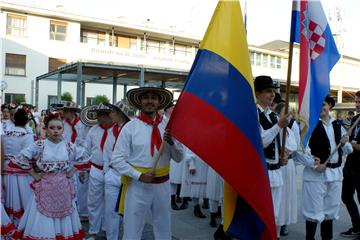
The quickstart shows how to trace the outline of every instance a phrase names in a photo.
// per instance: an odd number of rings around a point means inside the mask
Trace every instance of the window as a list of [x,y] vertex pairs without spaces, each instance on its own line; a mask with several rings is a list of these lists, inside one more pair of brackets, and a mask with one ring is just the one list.
[[22,55],[16,54],[6,53],[5,73],[7,75],[25,76],[26,74],[26,55]]
[[47,104],[49,110],[51,106],[51,104],[55,104],[58,103],[58,99],[56,95],[48,95],[48,99]]
[[268,67],[268,57],[270,57],[266,54],[263,54],[262,59],[262,66],[264,67]]
[[270,66],[271,68],[275,68],[276,61],[276,57],[274,56],[270,56]]
[[[164,42],[159,41],[155,40],[145,40],[147,41],[142,40],[142,50],[147,52],[148,53],[165,53],[166,51],[166,43]],[[146,42],[146,46],[145,44]]]
[[10,102],[15,101],[24,102],[25,100],[25,94],[15,93],[5,93],[5,102]]
[[175,46],[171,45],[170,48],[170,53],[175,54],[173,55],[183,56],[187,56],[192,55],[192,47],[190,46],[183,45],[179,44],[175,44]]
[[50,72],[56,70],[61,66],[65,64],[66,64],[66,60],[65,59],[49,58],[49,67],[48,71]]
[[276,59],[276,68],[280,69],[281,67],[281,59],[282,58],[278,57]]
[[84,29],[81,33],[81,40],[83,43],[87,43],[93,45],[100,45],[104,46],[105,44],[105,34],[104,32],[100,32],[85,30]]
[[28,17],[19,15],[11,14],[7,14],[7,19],[6,34],[9,35],[15,36],[24,37],[26,36],[27,24],[27,18]]
[[67,24],[66,22],[62,22],[56,21],[51,20],[50,23],[50,40],[66,41],[67,28]]
[[260,66],[261,64],[261,54],[257,53],[256,54],[256,66]]
[[95,104],[95,97],[87,97],[86,100],[86,106],[93,105]]
[[250,52],[250,59],[251,65],[255,65],[254,64],[255,53],[254,52]]
[[135,49],[137,48],[137,38],[135,37],[125,36],[119,35],[115,35],[113,39],[113,36],[110,36],[110,46],[112,46],[112,45],[120,48]]

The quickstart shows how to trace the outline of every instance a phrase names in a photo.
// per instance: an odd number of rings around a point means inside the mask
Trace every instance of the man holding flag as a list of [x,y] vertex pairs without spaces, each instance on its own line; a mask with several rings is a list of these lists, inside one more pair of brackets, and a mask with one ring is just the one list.
[[251,69],[245,31],[239,1],[219,1],[206,33],[203,39],[183,90],[181,94],[169,123],[173,136],[187,146],[222,176],[226,182],[224,190],[224,229],[229,235],[242,239],[276,239],[276,233],[269,180],[262,146],[257,114]]
[[[142,87],[133,89],[127,91],[127,97],[130,104],[141,110],[140,116],[128,122],[122,129],[114,149],[111,162],[111,167],[120,174],[122,183],[119,207],[119,213],[124,216],[124,240],[140,240],[147,216],[150,211],[151,215],[155,239],[171,239],[170,191],[169,172],[170,159],[180,162],[183,157],[183,146],[171,136],[170,131],[165,129],[167,122],[157,112],[171,102],[173,97],[171,92],[163,88],[151,87]],[[161,154],[157,164],[153,165],[157,154]],[[163,146],[162,155],[160,152],[160,146]]]
[[319,0],[298,0],[293,2],[291,33],[290,41],[300,43],[299,112],[299,116],[306,123],[302,128],[302,143],[305,148],[309,143],[308,150],[317,158],[313,158],[309,153],[303,155],[298,151],[294,152],[295,159],[304,163],[305,167],[304,173],[303,214],[306,219],[306,239],[314,239],[316,230],[317,223],[321,221],[321,233],[322,239],[332,239],[332,220],[336,218],[340,203],[340,185],[341,174],[338,169],[341,165],[341,154],[350,151],[350,149],[340,149],[332,155],[330,153],[334,151],[336,146],[340,141],[344,144],[344,140],[342,140],[342,131],[336,124],[332,124],[329,115],[329,109],[335,105],[335,101],[331,97],[326,97],[330,89],[329,73],[340,57],[338,52],[327,20]]
[[321,4],[320,0],[295,0],[293,4],[291,32],[290,38],[292,42],[296,42],[300,44],[299,79],[299,114],[302,119],[305,120],[308,126],[308,130],[302,133],[302,143],[305,148],[309,139],[318,122],[322,107],[323,101],[330,91],[330,82],[329,75],[331,70],[340,57],[333,38],[331,31]]

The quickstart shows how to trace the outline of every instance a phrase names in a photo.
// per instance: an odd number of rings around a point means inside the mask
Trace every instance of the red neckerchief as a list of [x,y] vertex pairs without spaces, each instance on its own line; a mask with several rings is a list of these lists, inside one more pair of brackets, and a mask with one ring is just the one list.
[[76,139],[77,135],[76,128],[75,130],[75,126],[80,120],[79,116],[78,118],[77,116],[72,123],[69,119],[65,119],[66,122],[72,127],[71,142],[74,143]]
[[108,134],[107,129],[108,131],[108,129],[113,127],[113,124],[112,124],[108,127],[104,127],[103,125],[99,124],[100,128],[102,128],[104,130],[103,135],[101,139],[100,147],[102,152],[103,152],[104,145],[106,141]]
[[146,114],[142,113],[138,116],[138,119],[152,126],[153,128],[153,130],[151,136],[151,156],[154,156],[154,147],[155,145],[158,151],[159,151],[162,141],[162,140],[158,126],[161,122],[163,117],[158,114],[156,116],[155,120],[151,120]]
[[113,151],[115,146],[115,145],[117,141],[119,135],[121,131],[121,130],[126,123],[127,122],[123,123],[119,126],[120,125],[116,123],[115,125],[114,123],[113,130],[113,134],[115,138],[115,141],[113,147]]

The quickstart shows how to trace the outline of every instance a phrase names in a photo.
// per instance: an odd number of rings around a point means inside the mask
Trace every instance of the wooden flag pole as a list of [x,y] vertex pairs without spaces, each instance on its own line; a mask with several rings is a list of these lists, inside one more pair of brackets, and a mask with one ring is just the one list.
[[[287,79],[286,87],[285,104],[285,113],[286,115],[289,111],[289,100],[290,96],[291,78],[292,65],[293,51],[293,47],[294,43],[291,41],[290,40],[289,47],[289,56],[288,60]],[[286,135],[287,131],[286,127],[284,128],[283,129],[282,136],[281,153],[281,157],[283,158],[285,154],[286,139]]]
[[[344,137],[347,136],[351,136],[351,134],[353,130],[358,124],[360,120],[360,117],[358,117],[351,127],[350,127],[348,131],[344,136]],[[327,159],[324,163],[325,165],[329,162],[332,157],[338,150],[341,146],[341,141],[331,153]]]
[[151,170],[155,172],[155,170],[159,161],[160,158],[163,152],[164,148],[164,140],[163,140],[159,149],[158,153],[154,162],[153,163],[152,169]]

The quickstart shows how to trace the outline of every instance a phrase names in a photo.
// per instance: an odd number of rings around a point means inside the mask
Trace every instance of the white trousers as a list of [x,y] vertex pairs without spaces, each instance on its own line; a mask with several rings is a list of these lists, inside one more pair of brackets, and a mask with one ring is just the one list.
[[107,239],[112,240],[117,240],[119,237],[119,229],[120,221],[121,217],[115,209],[121,185],[120,177],[113,169],[109,169],[105,175],[105,214],[104,221]]
[[83,217],[87,217],[88,215],[88,208],[87,204],[88,194],[89,174],[90,173],[85,172],[85,178],[84,183],[81,183],[79,179],[79,173],[76,174],[76,179],[77,201],[78,211],[80,216]]
[[282,186],[278,187],[271,187],[271,192],[272,196],[273,204],[274,211],[275,223],[278,227],[279,224],[278,222],[279,220],[279,216],[281,204],[282,190]]
[[150,213],[151,215],[154,234],[156,240],[167,240],[171,239],[171,221],[170,198],[170,186],[169,181],[158,184],[153,184],[145,183],[132,179],[127,189],[124,208],[124,233],[123,240],[140,240],[141,238],[147,215]]
[[90,171],[88,191],[88,203],[89,225],[89,234],[97,234],[101,229],[103,223],[104,213],[104,209],[105,184],[103,171],[92,166]]
[[214,213],[218,212],[218,207],[220,206],[220,202],[218,201],[213,200],[209,200],[209,204],[210,210],[209,208],[210,213]]
[[341,201],[341,181],[327,182],[303,181],[302,212],[305,218],[309,220],[320,222],[326,220],[337,219]]

